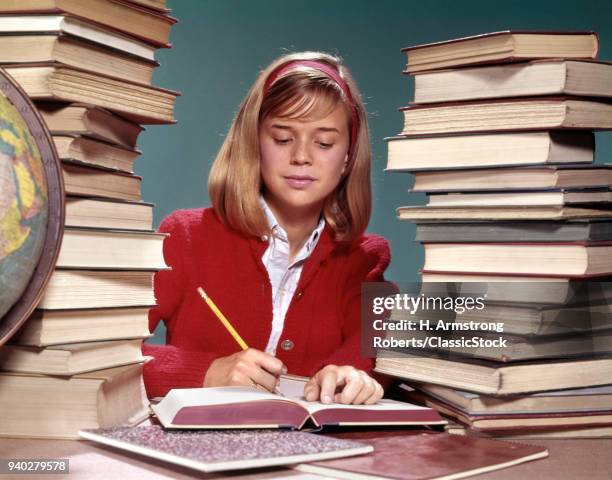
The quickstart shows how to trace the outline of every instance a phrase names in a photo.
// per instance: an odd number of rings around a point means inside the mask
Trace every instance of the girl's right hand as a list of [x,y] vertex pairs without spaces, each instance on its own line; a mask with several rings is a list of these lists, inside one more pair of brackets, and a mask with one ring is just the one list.
[[255,349],[250,348],[225,357],[220,357],[212,362],[204,378],[204,387],[230,386],[260,386],[273,393],[278,385],[280,375],[286,372],[286,368],[280,359]]

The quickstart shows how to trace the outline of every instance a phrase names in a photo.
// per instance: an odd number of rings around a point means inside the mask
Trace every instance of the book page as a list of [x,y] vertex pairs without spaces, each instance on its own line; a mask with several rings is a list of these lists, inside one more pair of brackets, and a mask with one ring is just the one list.
[[329,404],[324,404],[319,401],[306,401],[303,396],[304,387],[310,378],[291,375],[281,375],[279,389],[284,396],[307,409],[310,414],[327,409],[367,410],[418,410],[422,409],[427,410],[430,408],[414,405],[409,403],[396,401],[387,399],[381,399],[376,404],[370,405],[351,405],[335,403]]
[[309,377],[305,377],[301,376],[287,374],[280,376],[279,389],[280,393],[285,397],[291,399],[303,399],[304,388],[306,384],[310,379]]
[[364,410],[387,411],[399,411],[422,410],[430,410],[430,408],[388,399],[381,399],[376,404],[370,405],[358,405],[334,403],[330,404],[324,404],[320,401],[310,402],[295,399],[295,402],[301,405],[308,410],[311,415],[321,411],[328,409]]

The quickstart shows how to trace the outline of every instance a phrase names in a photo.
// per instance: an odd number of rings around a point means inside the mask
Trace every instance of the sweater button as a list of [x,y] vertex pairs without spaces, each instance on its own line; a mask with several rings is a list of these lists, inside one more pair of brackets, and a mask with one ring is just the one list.
[[303,291],[301,291],[297,293],[296,296],[297,299],[301,299],[302,295],[303,295]]
[[287,351],[292,350],[294,346],[294,342],[289,339],[285,339],[281,344],[281,349]]
[[263,242],[267,242],[269,238],[268,235],[262,235],[261,237],[261,241]]

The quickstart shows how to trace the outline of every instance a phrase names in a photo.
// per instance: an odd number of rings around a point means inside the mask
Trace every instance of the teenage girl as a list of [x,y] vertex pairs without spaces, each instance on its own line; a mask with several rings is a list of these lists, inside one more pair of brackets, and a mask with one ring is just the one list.
[[[369,375],[373,361],[360,355],[360,290],[362,282],[380,281],[391,258],[387,242],[381,237],[363,234],[370,219],[371,203],[369,134],[365,110],[354,80],[338,58],[323,53],[307,52],[282,56],[261,72],[242,104],[208,176],[212,208],[176,211],[161,222],[160,231],[171,234],[164,241],[164,257],[171,268],[155,275],[154,287],[158,305],[149,312],[151,332],[162,319],[167,326],[167,345],[144,345],[143,352],[155,358],[145,366],[144,377],[149,396],[163,396],[172,388],[238,385],[260,386],[273,392],[282,373],[311,376],[303,394],[307,400],[359,404],[373,404],[384,395],[381,385]],[[198,286],[202,287],[250,347],[242,350],[197,293]]]

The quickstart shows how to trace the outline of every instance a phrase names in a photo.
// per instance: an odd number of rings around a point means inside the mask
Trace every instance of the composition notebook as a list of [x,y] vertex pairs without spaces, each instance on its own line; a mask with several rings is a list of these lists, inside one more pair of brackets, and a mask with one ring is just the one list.
[[174,389],[169,392],[164,399],[151,407],[164,428],[187,429],[268,428],[285,428],[300,429],[310,421],[315,427],[332,426],[380,425],[443,425],[447,423],[434,409],[396,401],[383,399],[373,405],[324,404],[320,402],[309,402],[297,397],[285,397],[249,387],[217,387],[213,388]]
[[83,438],[113,447],[204,472],[210,472],[275,466],[331,459],[363,454],[373,451],[372,446],[350,440],[338,439],[302,432],[274,430],[190,431],[167,431],[156,425],[137,427],[120,427],[79,431],[79,435]]

